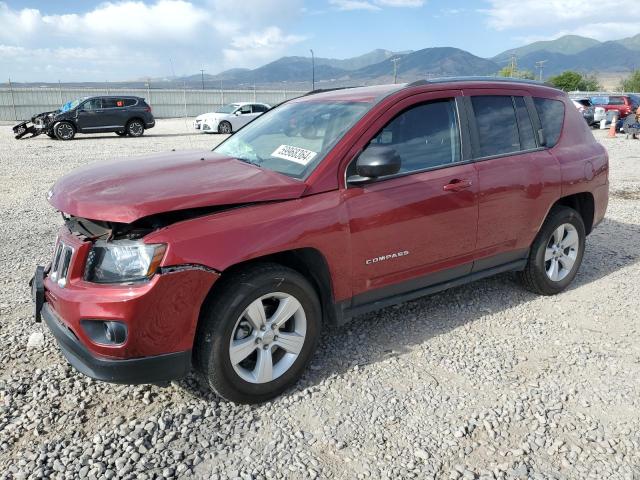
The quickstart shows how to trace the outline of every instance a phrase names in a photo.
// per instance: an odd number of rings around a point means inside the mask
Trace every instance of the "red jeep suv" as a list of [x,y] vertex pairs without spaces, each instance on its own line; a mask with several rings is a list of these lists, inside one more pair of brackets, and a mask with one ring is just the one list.
[[533,82],[490,79],[449,79],[437,81],[314,92],[271,109],[210,151],[185,151],[90,165],[64,176],[48,192],[48,201],[64,215],[50,266],[37,268],[32,283],[36,321],[43,317],[69,362],[81,372],[99,380],[123,383],[162,383],[185,376],[194,366],[218,395],[235,402],[260,402],[280,394],[300,377],[311,359],[323,325],[343,323],[353,316],[503,272],[515,271],[526,288],[543,295],[559,294],[574,278],[584,256],[585,238],[604,217],[608,199],[608,157],[564,92]]

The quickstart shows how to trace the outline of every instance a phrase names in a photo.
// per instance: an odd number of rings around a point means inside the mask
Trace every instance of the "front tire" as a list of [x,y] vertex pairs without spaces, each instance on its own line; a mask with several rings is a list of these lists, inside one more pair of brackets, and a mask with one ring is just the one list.
[[141,120],[134,119],[129,122],[126,127],[126,134],[132,137],[139,137],[143,135],[144,131],[144,125]]
[[64,141],[73,139],[75,135],[76,131],[74,125],[69,122],[63,121],[55,125],[54,130],[55,136],[60,140],[64,140]]
[[231,134],[232,132],[232,126],[230,122],[226,121],[223,121],[219,123],[218,128],[218,133],[223,134]]
[[555,206],[550,212],[532,245],[527,264],[522,272],[518,272],[519,278],[524,287],[533,292],[543,295],[554,295],[566,289],[575,277],[582,261],[585,247],[585,240],[586,236],[584,223],[579,213],[571,208],[563,206]]
[[317,345],[321,323],[321,309],[317,294],[307,279],[294,270],[274,264],[261,264],[231,275],[204,307],[197,334],[194,359],[195,367],[203,376],[211,389],[224,399],[235,402],[252,404],[266,401],[279,395],[298,380],[310,361]]

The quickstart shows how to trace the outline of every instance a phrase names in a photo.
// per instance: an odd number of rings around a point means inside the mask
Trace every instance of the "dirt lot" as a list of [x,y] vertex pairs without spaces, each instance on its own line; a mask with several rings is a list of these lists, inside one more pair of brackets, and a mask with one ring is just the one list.
[[[56,178],[78,166],[117,156],[213,146],[221,137],[190,134],[190,122],[166,119],[142,138],[121,138],[111,135],[80,136],[70,143],[41,138],[14,142],[9,126],[0,126],[0,264],[2,268],[0,299],[0,478],[421,478],[594,478],[640,479],[640,266],[640,141],[606,138],[605,132],[594,132],[611,153],[611,198],[606,220],[588,239],[583,265],[571,289],[555,297],[538,297],[521,289],[507,274],[357,318],[345,327],[325,332],[312,366],[296,388],[275,401],[253,408],[226,403],[199,389],[193,377],[169,387],[108,385],[89,380],[69,368],[43,326],[33,324],[27,283],[35,265],[48,262],[60,216],[46,203],[45,194]],[[31,334],[44,331],[43,342]]]

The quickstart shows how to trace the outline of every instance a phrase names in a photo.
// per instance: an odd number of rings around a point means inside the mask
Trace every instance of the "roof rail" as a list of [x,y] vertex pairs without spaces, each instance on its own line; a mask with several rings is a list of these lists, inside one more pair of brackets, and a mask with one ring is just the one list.
[[484,76],[454,76],[452,77],[440,77],[427,80],[423,79],[407,84],[406,87],[410,87],[421,86],[431,84],[455,82],[476,81],[488,81],[495,82],[516,83],[538,85],[553,86],[547,83],[535,80],[524,79],[504,77]]
[[336,87],[332,88],[316,89],[308,92],[303,96],[307,96],[326,92],[341,90],[355,88],[361,87],[359,86],[348,86],[346,87]]

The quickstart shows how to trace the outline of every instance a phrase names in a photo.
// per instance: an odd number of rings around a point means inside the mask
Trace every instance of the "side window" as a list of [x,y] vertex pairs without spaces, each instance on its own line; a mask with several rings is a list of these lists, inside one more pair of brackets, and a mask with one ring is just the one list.
[[471,98],[475,115],[479,138],[480,157],[487,157],[515,152],[521,149],[515,110],[511,96],[475,96]]
[[514,97],[514,101],[515,105],[521,144],[523,150],[533,149],[537,147],[535,139],[533,126],[523,97]]
[[88,100],[84,103],[82,107],[83,109],[88,111],[100,109],[102,108],[102,103],[100,98],[94,98]]
[[253,107],[253,113],[262,113],[267,111],[267,107],[263,105],[258,104],[254,104]]
[[625,105],[625,103],[623,97],[615,96],[611,96],[613,97],[609,97],[609,105]]
[[556,145],[560,137],[561,132],[564,119],[564,105],[562,101],[534,97],[533,101],[539,116],[542,128],[544,132],[546,142],[546,146],[550,148]]
[[242,105],[240,109],[241,114],[250,114],[252,113],[251,106],[252,105]]
[[123,102],[124,106],[127,107],[135,106],[137,104],[137,100],[135,99],[129,98],[131,99],[124,99]]
[[103,108],[115,108],[119,105],[117,105],[118,100],[114,98],[104,98],[103,101]]
[[401,166],[400,173],[416,171],[451,164],[460,161],[460,136],[454,99],[446,99],[413,107],[398,115],[379,132],[369,144],[390,146],[396,150],[401,159]]

